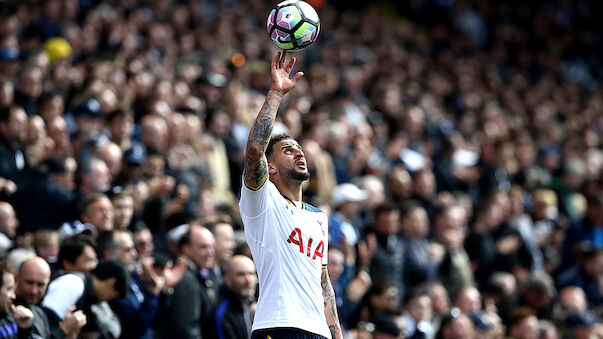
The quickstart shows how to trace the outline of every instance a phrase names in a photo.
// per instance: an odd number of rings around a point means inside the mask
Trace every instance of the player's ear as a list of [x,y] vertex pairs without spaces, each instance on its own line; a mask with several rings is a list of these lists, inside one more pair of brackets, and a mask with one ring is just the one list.
[[277,174],[276,173],[277,171],[275,166],[270,162],[267,163],[268,167],[268,171],[269,175]]

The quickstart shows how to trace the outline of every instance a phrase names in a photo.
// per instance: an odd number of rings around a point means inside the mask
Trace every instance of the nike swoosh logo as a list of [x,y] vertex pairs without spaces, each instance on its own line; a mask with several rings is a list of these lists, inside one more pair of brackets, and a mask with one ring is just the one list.
[[279,36],[277,36],[277,41],[280,43],[288,43],[292,41],[290,40],[284,40]]

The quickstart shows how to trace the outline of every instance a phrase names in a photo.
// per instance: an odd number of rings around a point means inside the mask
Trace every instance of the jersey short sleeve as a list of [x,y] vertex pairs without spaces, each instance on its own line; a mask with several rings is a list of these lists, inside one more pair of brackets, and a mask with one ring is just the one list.
[[252,218],[257,217],[265,211],[267,207],[268,191],[268,187],[267,180],[257,189],[251,189],[246,186],[243,179],[240,203],[240,212],[246,216]]

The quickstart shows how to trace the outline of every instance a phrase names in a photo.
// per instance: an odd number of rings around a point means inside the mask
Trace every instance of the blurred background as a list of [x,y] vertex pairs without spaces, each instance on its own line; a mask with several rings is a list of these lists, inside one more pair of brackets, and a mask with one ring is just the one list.
[[[299,59],[294,69],[306,74],[281,105],[274,130],[287,132],[302,143],[313,176],[304,189],[304,199],[330,215],[329,267],[347,337],[369,338],[384,335],[412,338],[553,338],[603,335],[600,322],[603,307],[603,85],[603,2],[583,0],[481,1],[474,0],[310,1],[321,18],[321,34],[314,44],[294,56]],[[238,210],[245,145],[250,128],[270,86],[269,60],[278,51],[266,33],[266,18],[275,1],[136,0],[4,0],[0,4],[0,226],[3,252],[16,248],[34,249],[33,236],[48,229],[61,239],[85,229],[74,224],[93,225],[96,232],[151,230],[154,250],[179,256],[177,244],[189,225],[205,225],[213,231],[217,220],[231,226],[234,241],[230,249],[217,248],[212,268],[226,267],[233,252],[246,253]],[[80,207],[99,192],[112,200],[97,220]]]

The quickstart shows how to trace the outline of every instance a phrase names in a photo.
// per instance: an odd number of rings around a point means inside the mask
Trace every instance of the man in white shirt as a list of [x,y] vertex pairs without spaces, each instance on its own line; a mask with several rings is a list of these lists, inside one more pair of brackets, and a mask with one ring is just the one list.
[[273,59],[271,65],[272,85],[265,102],[252,127],[247,144],[244,171],[244,185],[241,193],[240,210],[245,229],[245,235],[256,265],[259,279],[260,295],[252,329],[252,338],[343,338],[337,313],[335,297],[327,271],[328,219],[326,214],[312,206],[302,202],[302,183],[310,178],[304,153],[298,143],[291,136],[281,135],[271,137],[277,111],[283,96],[294,87],[304,73],[298,72],[291,80],[289,76],[295,63],[295,57],[286,64],[286,52],[279,52]]

